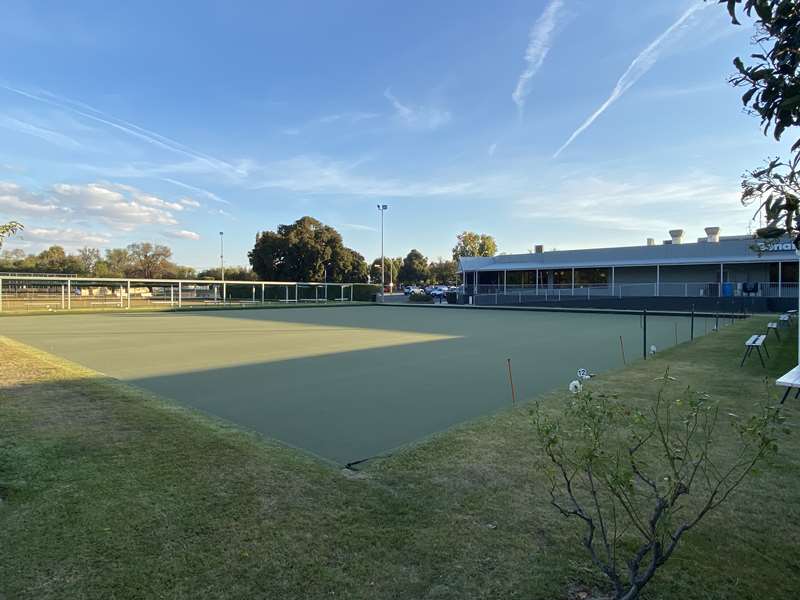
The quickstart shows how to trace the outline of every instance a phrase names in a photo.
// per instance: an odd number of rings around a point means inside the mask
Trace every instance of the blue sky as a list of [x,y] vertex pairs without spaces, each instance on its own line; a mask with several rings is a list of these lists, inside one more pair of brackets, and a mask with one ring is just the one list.
[[786,147],[760,135],[757,120],[741,111],[740,92],[726,85],[733,56],[749,54],[751,26],[732,27],[723,7],[694,0],[619,1],[569,0],[482,2],[191,2],[6,2],[0,11],[0,220],[18,219],[27,226],[23,236],[6,245],[36,251],[48,245],[114,247],[144,240],[170,244],[180,263],[203,268],[218,263],[218,231],[225,231],[226,263],[243,265],[256,233],[309,214],[339,229],[347,243],[371,260],[381,252],[376,203],[386,203],[386,252],[401,256],[414,246],[431,258],[448,255],[458,232],[467,229],[493,234],[503,252],[524,252],[538,244],[560,249],[643,243],[647,236],[665,240],[669,228],[685,228],[688,238],[703,236],[703,226],[720,225],[723,235],[746,232],[752,211],[738,204],[740,174]]

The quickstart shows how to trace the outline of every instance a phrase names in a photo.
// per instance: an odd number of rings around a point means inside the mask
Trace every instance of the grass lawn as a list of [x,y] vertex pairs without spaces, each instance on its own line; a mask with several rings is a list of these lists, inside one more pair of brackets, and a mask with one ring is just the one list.
[[[570,599],[579,586],[606,589],[579,545],[580,524],[562,519],[550,505],[527,409],[520,407],[464,424],[348,475],[301,452],[268,441],[5,338],[0,340],[0,598],[431,598]],[[687,538],[644,596],[651,599],[796,598],[800,568],[800,442],[795,434],[783,440],[778,457]],[[657,390],[653,381],[668,365],[680,382],[711,393],[731,412],[747,413],[754,404],[779,393],[768,381],[797,363],[795,335],[771,345],[766,371],[755,357],[739,370],[743,340],[767,321],[756,317],[627,367],[605,373],[589,382],[594,389],[613,390],[632,403],[647,402]],[[548,409],[556,411],[567,395],[559,390],[543,398]],[[790,398],[785,412],[795,424],[800,403]]]

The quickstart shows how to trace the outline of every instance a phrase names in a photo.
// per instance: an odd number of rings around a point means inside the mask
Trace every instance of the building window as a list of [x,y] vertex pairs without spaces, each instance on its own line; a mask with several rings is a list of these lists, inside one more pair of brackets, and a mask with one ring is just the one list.
[[609,269],[603,268],[595,268],[591,269],[575,269],[575,283],[584,285],[591,284],[607,284],[610,278],[609,273]]

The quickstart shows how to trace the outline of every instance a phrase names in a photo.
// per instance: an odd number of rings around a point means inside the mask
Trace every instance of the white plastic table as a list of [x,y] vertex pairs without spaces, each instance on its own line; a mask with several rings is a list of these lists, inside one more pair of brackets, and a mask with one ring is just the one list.
[[796,389],[797,391],[795,398],[800,397],[800,364],[776,380],[776,385],[786,387],[786,391],[783,396],[780,404],[784,403],[789,394],[792,389]]

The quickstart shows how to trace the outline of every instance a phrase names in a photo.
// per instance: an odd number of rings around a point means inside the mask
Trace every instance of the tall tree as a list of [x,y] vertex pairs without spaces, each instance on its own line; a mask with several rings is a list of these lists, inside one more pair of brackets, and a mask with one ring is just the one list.
[[58,274],[79,274],[82,268],[82,264],[76,256],[67,254],[62,246],[54,245],[39,253],[36,257],[36,265],[35,270],[38,272]]
[[106,249],[104,260],[95,264],[95,274],[99,277],[124,277],[128,275],[134,275],[133,270],[132,258],[128,249],[124,248]]
[[494,256],[497,252],[497,245],[495,240],[491,235],[485,234],[480,234],[468,231],[465,231],[457,236],[457,242],[452,251],[454,261],[458,261],[459,257],[466,256]]
[[398,274],[398,281],[408,284],[418,284],[426,282],[429,277],[428,259],[417,249],[412,249],[405,258]]
[[456,285],[459,283],[458,268],[456,261],[439,259],[438,261],[431,262],[429,266],[430,276],[430,280],[437,284]]
[[[402,265],[403,259],[399,257],[384,257],[384,280],[386,285],[398,283],[398,275]],[[370,281],[374,284],[381,284],[381,258],[374,259],[369,268]]]
[[[745,107],[760,118],[764,135],[770,133],[779,141],[786,130],[800,125],[800,6],[796,0],[717,0],[726,5],[734,24],[739,25],[737,10],[740,6],[747,16],[754,18],[756,32],[754,43],[759,51],[751,55],[747,65],[740,56],[733,60],[737,73],[729,79],[732,85],[746,89],[741,99]],[[756,205],[756,214],[764,213],[767,224],[756,232],[760,237],[773,238],[789,234],[793,239],[796,247],[800,248],[800,237],[797,232],[800,215],[800,175],[797,168],[800,163],[800,138],[791,147],[792,158],[784,160],[777,158],[768,160],[765,166],[745,173],[742,185],[742,202],[746,205]]]
[[254,248],[247,254],[253,269],[262,279],[284,281],[315,281],[344,282],[346,277],[351,276],[363,277],[366,267],[363,256],[344,246],[341,235],[334,229],[311,217],[306,216],[289,225],[280,225],[276,231],[264,231],[257,235]]
[[100,251],[95,248],[84,247],[78,251],[77,257],[82,267],[81,272],[87,274],[95,274],[96,265],[100,260]]
[[368,280],[368,268],[364,257],[359,253],[347,247],[341,246],[334,249],[330,265],[325,265],[327,272],[327,281],[331,282],[364,283]]
[[126,275],[150,279],[163,277],[165,273],[175,266],[169,260],[173,254],[169,247],[161,245],[155,245],[148,242],[143,242],[128,245],[127,249],[131,262],[129,271]]

